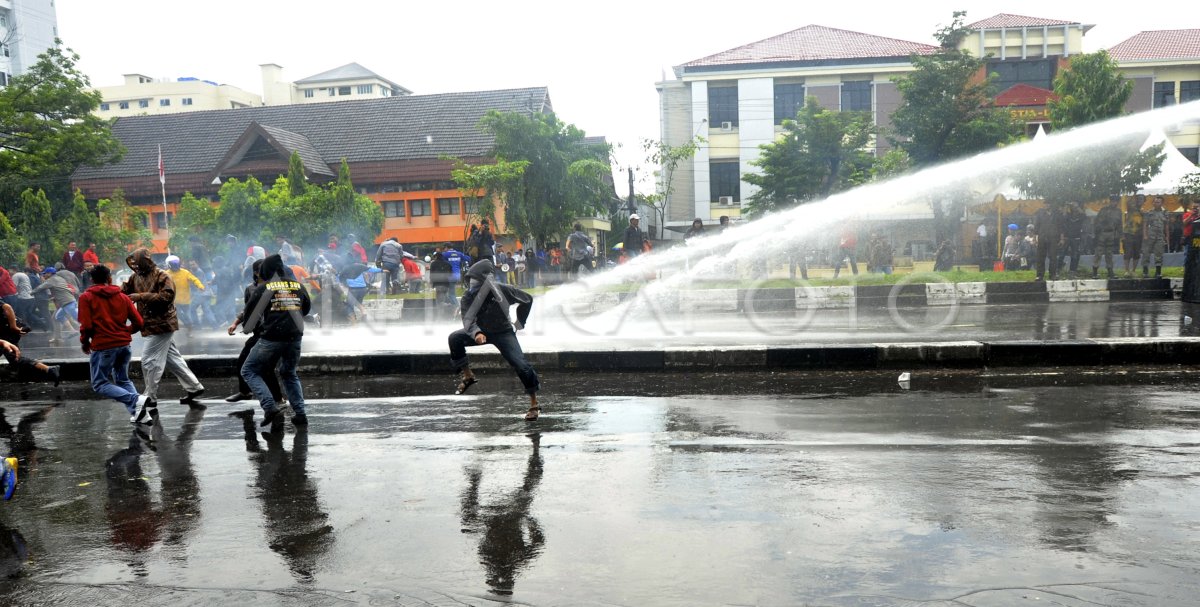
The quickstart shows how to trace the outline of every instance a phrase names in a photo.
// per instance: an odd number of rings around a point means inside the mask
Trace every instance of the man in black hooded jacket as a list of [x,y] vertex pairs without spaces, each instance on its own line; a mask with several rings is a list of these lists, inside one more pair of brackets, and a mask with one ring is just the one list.
[[[540,383],[536,372],[525,358],[515,332],[523,328],[532,307],[532,296],[512,286],[496,283],[493,279],[495,268],[492,260],[485,258],[472,265],[467,274],[469,285],[460,302],[464,328],[450,334],[448,339],[452,365],[461,375],[455,394],[462,394],[477,381],[468,363],[466,348],[492,342],[504,358],[516,371],[530,399],[530,406],[525,416],[527,422],[538,419],[540,409],[536,396]],[[510,320],[509,309],[514,303],[517,307],[517,319],[515,323]]]
[[259,274],[265,282],[257,287],[246,302],[242,315],[244,332],[257,333],[259,340],[252,348],[241,369],[241,374],[264,410],[263,426],[271,426],[273,431],[282,429],[282,418],[276,402],[263,378],[264,373],[278,365],[278,374],[284,393],[291,404],[294,414],[292,421],[295,426],[307,426],[307,420],[302,389],[296,370],[300,358],[305,316],[310,312],[311,302],[305,288],[288,273],[279,254],[264,258]]

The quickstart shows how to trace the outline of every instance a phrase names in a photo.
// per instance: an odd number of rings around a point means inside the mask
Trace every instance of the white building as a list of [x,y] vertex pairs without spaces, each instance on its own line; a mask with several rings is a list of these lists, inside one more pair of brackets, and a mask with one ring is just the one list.
[[265,105],[270,106],[303,103],[318,103],[341,100],[379,98],[410,95],[412,91],[395,83],[356,63],[352,63],[288,83],[282,76],[283,68],[276,64],[261,64]]
[[7,85],[9,78],[25,73],[38,60],[38,56],[54,46],[57,35],[57,19],[53,0],[0,0],[0,86]]
[[102,102],[96,114],[102,117],[113,117],[175,113],[207,110],[317,103],[352,99],[356,100],[411,95],[411,91],[355,63],[349,64],[293,82],[285,81],[281,65],[261,64],[263,95],[252,93],[237,87],[191,77],[171,78],[154,78],[140,74],[126,74],[122,85],[95,88],[101,94]]
[[175,113],[193,111],[263,106],[262,97],[234,86],[188,77],[173,79],[152,78],[141,74],[125,74],[123,85],[96,88],[101,95],[102,101],[96,113],[102,117],[112,117]]

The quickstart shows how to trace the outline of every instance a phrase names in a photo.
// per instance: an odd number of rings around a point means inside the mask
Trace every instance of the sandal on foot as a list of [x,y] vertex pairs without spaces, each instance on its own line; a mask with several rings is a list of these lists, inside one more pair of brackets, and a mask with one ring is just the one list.
[[456,395],[460,395],[465,393],[470,387],[478,381],[475,377],[471,377],[462,379],[457,386],[455,392]]
[[540,406],[533,406],[528,409],[524,417],[525,421],[535,421],[539,418],[540,410]]

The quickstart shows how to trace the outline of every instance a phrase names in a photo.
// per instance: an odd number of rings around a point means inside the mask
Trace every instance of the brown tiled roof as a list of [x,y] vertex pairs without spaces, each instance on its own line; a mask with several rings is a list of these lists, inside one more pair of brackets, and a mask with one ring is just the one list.
[[965,26],[971,29],[987,29],[1010,28],[1071,25],[1079,24],[1081,22],[1055,19],[1051,19],[1001,13]]
[[1110,48],[1108,52],[1117,62],[1162,59],[1200,59],[1200,29],[1170,30],[1143,31]]
[[792,31],[715,54],[683,64],[681,68],[732,65],[876,58],[908,57],[913,54],[931,54],[939,50],[936,46],[816,25],[809,25]]
[[1046,105],[1049,99],[1059,99],[1052,91],[1022,83],[1013,86],[996,96],[993,104],[998,107],[1019,106],[1039,106]]
[[285,147],[299,151],[306,165],[321,163],[335,168],[343,157],[350,163],[364,163],[438,158],[442,156],[477,157],[489,155],[495,139],[478,128],[477,123],[490,109],[528,113],[552,109],[546,87],[424,95],[402,96],[375,99],[203,111],[118,118],[112,127],[113,135],[128,149],[120,162],[111,165],[79,167],[72,180],[124,178],[151,175],[157,171],[157,145],[162,145],[162,155],[167,174],[209,172],[227,155],[232,145],[255,123]]

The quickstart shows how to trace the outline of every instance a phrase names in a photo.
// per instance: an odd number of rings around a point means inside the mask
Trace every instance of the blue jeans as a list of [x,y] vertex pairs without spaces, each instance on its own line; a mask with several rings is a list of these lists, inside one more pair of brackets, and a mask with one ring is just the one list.
[[[535,370],[525,358],[515,332],[508,331],[501,333],[486,334],[487,343],[495,346],[502,356],[516,372],[528,394],[534,394],[539,390],[540,382]],[[466,347],[478,346],[473,337],[464,330],[458,330],[450,334],[448,338],[452,365],[455,370],[461,370],[468,366]]]
[[128,368],[131,358],[131,349],[129,345],[103,350],[93,350],[90,355],[91,386],[96,393],[124,404],[130,414],[136,413],[136,405],[139,395],[128,374]]
[[283,391],[296,414],[305,414],[303,391],[296,371],[301,353],[301,339],[287,342],[269,340],[260,338],[251,350],[241,369],[241,375],[250,387],[265,413],[274,412],[278,407],[263,377],[264,374],[278,365],[278,374]]
[[74,320],[78,321],[78,312],[77,303],[73,302],[61,307],[57,307],[54,317],[59,322],[65,321],[68,315]]

